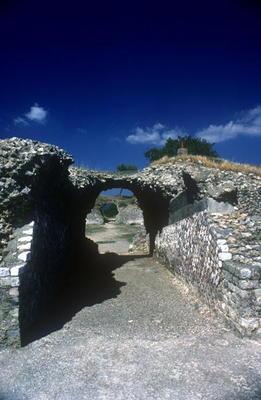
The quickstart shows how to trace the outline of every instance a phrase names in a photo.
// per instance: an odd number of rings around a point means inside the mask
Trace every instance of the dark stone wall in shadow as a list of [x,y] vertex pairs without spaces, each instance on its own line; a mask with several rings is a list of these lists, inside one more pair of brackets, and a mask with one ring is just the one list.
[[32,187],[32,197],[35,205],[34,212],[34,233],[30,257],[25,268],[20,280],[19,295],[19,318],[21,341],[22,345],[28,341],[27,337],[37,321],[41,319],[47,306],[52,303],[57,291],[62,284],[67,275],[70,268],[70,263],[75,252],[74,243],[78,241],[81,236],[79,231],[81,217],[75,212],[77,201],[74,189],[68,179],[68,173],[67,168],[60,164],[59,159],[54,158],[41,169]]

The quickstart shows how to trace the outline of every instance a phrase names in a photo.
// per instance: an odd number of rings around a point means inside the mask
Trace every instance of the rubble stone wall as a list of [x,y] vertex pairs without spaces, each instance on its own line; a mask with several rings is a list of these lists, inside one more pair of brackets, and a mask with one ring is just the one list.
[[231,214],[211,213],[205,209],[164,228],[161,233],[157,235],[155,246],[155,255],[162,260],[173,273],[182,278],[202,296],[206,302],[220,312],[233,327],[244,336],[261,335],[261,320],[260,316],[261,304],[261,292],[260,281],[261,277],[260,246],[261,218],[253,217],[238,212]]

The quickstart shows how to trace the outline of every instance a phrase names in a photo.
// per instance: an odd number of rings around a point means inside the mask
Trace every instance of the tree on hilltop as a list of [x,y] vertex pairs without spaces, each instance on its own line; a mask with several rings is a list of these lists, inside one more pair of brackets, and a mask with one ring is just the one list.
[[168,138],[164,146],[157,148],[152,148],[148,150],[144,153],[145,157],[151,162],[155,161],[163,157],[163,156],[167,156],[172,157],[177,155],[177,150],[182,147],[188,148],[188,154],[195,155],[201,155],[209,157],[218,157],[218,153],[214,149],[214,144],[209,142],[204,139],[193,137],[188,135],[183,137],[178,136],[177,139]]

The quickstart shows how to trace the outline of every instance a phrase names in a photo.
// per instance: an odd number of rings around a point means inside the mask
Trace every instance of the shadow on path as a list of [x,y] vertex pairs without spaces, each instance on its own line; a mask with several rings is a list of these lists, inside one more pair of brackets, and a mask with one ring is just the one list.
[[99,254],[95,243],[88,239],[86,239],[78,257],[74,262],[67,279],[60,287],[54,300],[46,309],[45,313],[31,331],[27,333],[26,337],[23,342],[24,346],[31,342],[62,328],[66,322],[70,321],[76,313],[86,306],[89,307],[96,304],[101,303],[107,299],[116,298],[121,292],[120,288],[127,283],[118,281],[114,277],[113,271],[134,259],[148,257],[145,255],[120,255],[113,253]]

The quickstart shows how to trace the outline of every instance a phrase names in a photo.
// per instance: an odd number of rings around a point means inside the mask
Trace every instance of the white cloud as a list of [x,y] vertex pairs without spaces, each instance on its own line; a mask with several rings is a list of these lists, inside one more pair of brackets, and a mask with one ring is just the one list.
[[13,121],[14,125],[19,126],[27,126],[29,125],[28,121],[25,118],[19,117],[15,118]]
[[206,128],[197,132],[195,136],[203,138],[210,142],[217,143],[225,141],[231,139],[235,138],[240,135],[261,136],[261,105],[254,108],[241,113],[240,117],[225,124],[221,125],[210,125]]
[[25,114],[26,118],[32,121],[40,123],[45,123],[47,116],[48,112],[42,107],[41,107],[36,103],[31,107],[29,112]]
[[178,128],[173,129],[169,129],[164,125],[160,123],[156,123],[151,127],[142,128],[138,126],[133,133],[127,136],[126,140],[132,144],[146,144],[161,145],[165,143],[168,138],[176,138],[185,134]]

